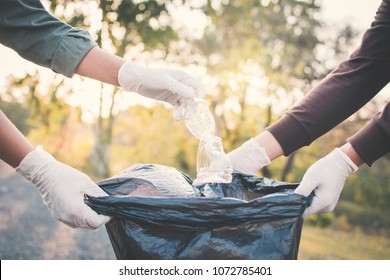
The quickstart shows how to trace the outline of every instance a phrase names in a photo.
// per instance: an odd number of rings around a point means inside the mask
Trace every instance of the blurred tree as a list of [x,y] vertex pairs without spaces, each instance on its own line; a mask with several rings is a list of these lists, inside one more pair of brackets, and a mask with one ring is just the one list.
[[27,135],[31,127],[28,123],[28,119],[29,119],[32,113],[30,108],[24,105],[24,103],[20,103],[15,96],[14,97],[8,89],[6,93],[0,94],[0,108],[3,112],[19,130],[22,134]]
[[[187,48],[194,51],[189,41],[183,43],[180,50],[171,47],[170,43],[179,38],[172,27],[171,7],[180,3],[204,12],[211,24],[207,25],[204,35],[196,44],[198,52],[192,57],[203,57],[199,60],[207,70],[209,77],[208,87],[211,98],[211,106],[216,118],[218,134],[223,137],[226,149],[230,150],[269,125],[287,108],[291,106],[310,87],[311,83],[326,73],[329,69],[320,64],[315,49],[324,45],[317,36],[317,29],[321,27],[319,16],[320,5],[315,1],[299,1],[295,0],[281,1],[197,1],[127,1],[116,0],[106,1],[54,0],[49,2],[54,14],[73,25],[83,28],[88,28],[100,46],[122,57],[128,55],[133,60],[137,60],[137,56],[149,51],[157,53],[160,58]],[[118,95],[118,88],[107,89],[103,85],[100,94],[100,108],[96,123],[96,132],[89,160],[92,173],[103,178],[109,176],[110,148],[113,138],[113,125],[118,111],[116,99]],[[333,47],[334,55],[340,53],[354,35],[350,28],[345,28]],[[277,166],[282,180],[286,180],[293,165],[294,154],[281,166]],[[176,158],[181,161],[183,166],[190,166],[181,152]],[[263,176],[275,177],[268,168],[263,168]],[[188,39],[186,35],[180,34]]]
[[[320,18],[320,2],[312,0],[243,1],[239,0],[223,1],[208,0],[203,8],[210,21],[205,31],[204,37],[198,41],[198,51],[206,57],[205,66],[210,77],[210,82],[214,87],[210,93],[213,99],[212,103],[215,113],[220,132],[224,139],[228,149],[233,149],[252,136],[263,130],[279,117],[284,111],[290,107],[309,90],[313,83],[330,71],[321,61],[317,50],[325,45],[332,47],[333,57],[344,51],[354,36],[353,30],[348,26],[331,40],[321,41],[318,30],[324,30],[324,25]],[[286,160],[284,165],[280,167],[280,179],[285,181],[293,165],[294,154]],[[264,176],[275,177],[270,168],[266,167],[262,171]]]
[[[358,172],[354,173],[349,177],[341,194],[338,204],[335,209],[334,215],[330,215],[324,216],[329,219],[333,219],[332,224],[338,227],[342,226],[347,229],[352,226],[359,227],[366,232],[377,234],[379,232],[390,235],[390,219],[388,214],[390,210],[390,206],[387,201],[390,199],[390,156],[388,155],[375,162],[371,167],[364,165],[359,168]],[[309,147],[305,147],[302,152],[297,155],[296,162],[293,172],[290,177],[292,181],[299,181],[302,177],[310,165],[330,152],[336,147],[344,144],[346,140],[365,125],[375,113],[386,104],[386,100],[375,99],[360,111],[347,120],[342,123],[331,132],[320,138]],[[307,223],[316,224],[323,216],[318,217],[315,215],[307,219]]]
[[[390,198],[390,154],[376,161],[371,167],[364,165],[360,167],[358,172],[353,174],[347,181],[346,185],[340,199],[341,203],[336,210],[336,217],[340,217],[345,216],[347,221],[353,225],[359,225],[366,231],[372,233],[380,230],[389,235],[390,235],[390,218],[388,214],[390,211],[390,206],[388,202]],[[335,131],[334,135],[339,142],[344,141],[365,125],[378,110],[379,108],[383,108],[388,101],[375,99],[365,106],[365,110],[357,113],[350,120],[345,122]],[[324,139],[323,141],[328,140],[330,144],[332,139]]]
[[[54,14],[73,25],[88,29],[99,44],[105,49],[138,62],[149,63],[156,58],[173,64],[177,62],[188,65],[197,65],[203,72],[208,95],[217,124],[217,132],[223,139],[226,150],[231,150],[272,123],[319,79],[325,75],[345,54],[355,33],[348,25],[343,30],[327,32],[327,26],[320,20],[320,1],[298,0],[280,0],[244,1],[234,0],[184,1],[180,0],[164,1],[128,1],[122,0],[103,1],[60,0],[43,2],[49,5]],[[123,96],[117,88],[102,86],[98,93],[100,100],[100,109],[92,128],[87,124],[80,123],[80,109],[71,107],[66,101],[73,86],[57,74],[51,81],[45,83],[43,77],[34,73],[23,78],[10,77],[7,89],[0,97],[0,107],[35,144],[43,144],[52,152],[70,164],[100,178],[109,176],[113,172],[118,172],[135,163],[158,163],[173,166],[195,177],[197,141],[188,131],[183,123],[173,121],[172,114],[163,105],[154,103],[152,107],[132,106],[124,110],[120,107]],[[374,229],[390,227],[388,212],[390,162],[387,156],[369,169],[364,167],[349,179],[334,215],[328,215],[317,218],[317,222],[327,226],[332,219],[342,218],[344,224],[349,223]],[[334,147],[341,144],[364,124],[383,104],[373,102],[366,106],[367,110],[361,112],[312,144],[288,159],[278,159],[262,174],[268,177],[290,181],[299,181],[311,163],[328,153]],[[172,17],[178,4],[204,14],[208,25],[198,41],[183,29],[178,31]],[[90,163],[84,166],[88,157]],[[324,217],[326,221],[318,221]]]
[[28,75],[21,78],[17,77],[9,77],[6,87],[6,93],[2,98],[12,102],[2,103],[1,107],[3,107],[5,113],[24,135],[28,136],[29,140],[36,145],[44,145],[45,148],[57,157],[61,157],[68,146],[74,131],[75,124],[80,121],[80,108],[70,106],[65,101],[65,97],[70,95],[70,88],[64,85],[62,77],[58,75],[47,84],[43,83],[40,74],[36,72]]
[[162,164],[174,167],[186,173],[194,178],[196,169],[196,157],[198,142],[196,138],[192,136],[186,127],[180,122],[175,121],[170,111],[160,104],[154,106],[152,110],[140,105],[130,107],[126,110],[118,113],[114,129],[115,143],[112,148],[113,157],[116,160],[112,162],[112,171],[116,173],[134,164],[141,163],[149,163]]
[[[84,28],[88,27],[90,31],[94,29],[97,43],[101,47],[121,57],[125,57],[127,52],[129,51],[136,55],[136,51],[131,52],[136,46],[143,51],[155,50],[158,49],[166,54],[169,50],[169,45],[171,41],[178,38],[171,27],[171,18],[166,3],[171,1],[162,1],[150,0],[144,1],[114,0],[88,1],[74,0],[70,1],[64,0],[55,0],[51,1],[51,8],[58,17],[62,18],[74,26]],[[100,108],[97,120],[94,140],[94,144],[89,157],[89,165],[93,174],[104,179],[110,175],[109,161],[110,148],[113,138],[113,126],[117,112],[116,105],[116,98],[120,90],[117,87],[105,92],[103,84],[100,93]],[[98,23],[94,23],[93,19],[97,17],[97,13],[101,19]],[[104,108],[109,108],[105,113]]]

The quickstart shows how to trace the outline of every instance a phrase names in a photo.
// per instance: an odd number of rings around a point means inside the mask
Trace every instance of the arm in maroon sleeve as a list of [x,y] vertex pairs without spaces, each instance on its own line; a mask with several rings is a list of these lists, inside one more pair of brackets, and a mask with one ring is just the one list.
[[[390,80],[390,0],[384,0],[378,10],[375,20],[365,34],[359,48],[351,55],[349,59],[341,64],[315,87],[295,106],[286,113],[284,117],[267,129],[274,136],[281,146],[286,156],[290,154],[301,147],[308,145],[313,141],[333,128],[346,119],[372,99]],[[351,139],[351,143],[362,155],[363,159],[369,164],[376,158],[389,150],[382,145],[376,146],[382,151],[370,151],[370,141],[380,144],[389,136],[389,124],[388,109],[377,115],[369,125]],[[376,140],[368,140],[376,136]]]
[[347,140],[353,146],[360,156],[365,163],[371,166],[373,162],[389,153],[390,153],[390,103],[388,103],[382,112],[376,114],[369,123],[368,123],[358,132]]

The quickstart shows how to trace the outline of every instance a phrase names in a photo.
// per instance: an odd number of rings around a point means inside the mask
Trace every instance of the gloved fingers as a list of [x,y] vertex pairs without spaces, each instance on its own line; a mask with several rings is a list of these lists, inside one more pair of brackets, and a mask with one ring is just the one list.
[[82,228],[95,229],[103,225],[109,221],[111,217],[100,215],[90,208],[84,201],[83,196],[79,196],[73,199],[73,203],[68,203],[65,205],[60,205],[64,203],[60,201],[53,201],[48,206],[49,211],[54,218],[67,225],[73,228]]
[[78,212],[71,216],[67,216],[63,217],[59,216],[54,216],[56,219],[60,221],[73,228],[79,228],[96,229],[110,221],[111,217],[99,214],[94,211],[88,206],[84,203],[82,210]]
[[322,209],[324,209],[324,207],[321,202],[319,198],[316,196],[314,196],[312,202],[310,206],[306,208],[306,209],[302,215],[302,219],[303,217],[304,219],[310,216],[319,212],[326,212]]
[[232,151],[227,155],[233,165],[234,172],[238,172],[247,174],[254,175],[262,168],[270,163],[271,161],[268,156],[265,149],[258,144],[253,138],[251,138],[239,147]]
[[[94,210],[84,203],[84,199],[83,202],[83,210],[84,214],[83,225],[81,225],[81,227],[85,227],[91,229],[95,229],[103,225],[109,221],[112,218],[107,216],[101,215],[95,212]],[[84,190],[83,199],[85,198],[84,194],[85,194],[92,197],[101,197],[108,196],[108,194],[102,190],[99,186],[94,183],[91,184],[91,185]]]
[[176,121],[182,120],[184,118],[185,114],[185,110],[186,108],[185,103],[181,103],[175,102],[177,103],[173,104],[174,110],[174,116]]
[[308,207],[307,207],[302,215],[302,218],[305,219],[311,215],[312,214],[310,210],[310,206]]
[[195,89],[192,88],[172,78],[171,77],[168,81],[168,90],[169,90],[173,93],[178,95],[182,97],[190,98],[194,98],[196,96],[196,92]]
[[86,208],[88,208],[88,210],[86,210],[83,222],[83,224],[81,227],[92,229],[96,229],[110,221],[111,217],[103,215],[101,215],[92,210],[89,206],[85,205]]
[[[294,193],[296,193],[308,197],[318,186],[317,182],[312,179],[310,175],[306,174],[305,175],[302,181],[299,186],[295,189]],[[308,207],[306,209],[302,215],[302,218],[306,218],[314,214],[318,211],[319,205],[319,201],[318,196],[314,195],[311,205]]]
[[299,185],[295,190],[294,192],[302,195],[307,197],[307,195],[308,197],[317,186],[318,188],[319,182],[309,174],[308,173],[304,175],[304,176],[301,183]]
[[313,190],[314,188],[308,184],[305,184],[301,183],[295,190],[294,192],[301,195],[306,196],[306,197],[310,195],[310,194]]
[[337,204],[338,200],[338,199],[335,201],[334,201],[328,205],[324,206],[319,212],[324,212],[324,213],[328,212],[332,212],[335,208]]
[[339,196],[336,197],[330,196],[327,193],[328,190],[323,187],[322,188],[320,187],[314,191],[314,194],[313,199],[311,205],[307,208],[302,216],[304,218],[317,213],[323,213],[332,212],[335,208],[337,204]]
[[256,164],[253,163],[252,155],[250,154],[240,154],[240,153],[237,149],[227,154],[227,155],[230,161],[232,162],[233,166],[233,171],[236,172],[251,175],[256,175],[257,171],[261,168],[257,168]]
[[94,183],[93,183],[82,191],[85,193],[82,195],[87,194],[89,196],[94,197],[98,197],[107,196],[109,195],[105,192],[98,186]]
[[174,108],[174,115],[176,120],[180,120],[184,118],[185,113],[188,108],[188,104],[192,104],[196,101],[195,100],[194,98],[189,98],[185,97],[175,94],[169,94],[159,98],[158,100],[165,102],[173,106]]
[[205,88],[203,84],[200,81],[189,74],[183,71],[178,71],[174,74],[174,78],[178,81],[187,86],[195,90],[197,97],[202,98],[204,98],[205,94]]

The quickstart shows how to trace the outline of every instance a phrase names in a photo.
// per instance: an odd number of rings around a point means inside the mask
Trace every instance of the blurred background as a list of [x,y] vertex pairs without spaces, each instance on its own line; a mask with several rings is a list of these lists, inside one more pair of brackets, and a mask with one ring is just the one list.
[[[364,30],[370,26],[381,0],[262,0],[256,1],[228,0],[189,1],[127,0],[68,0],[48,1],[42,3],[52,14],[74,26],[88,30],[99,45],[104,49],[141,65],[180,68],[202,80],[207,90],[207,98],[216,121],[218,135],[222,137],[225,150],[230,151],[262,131],[276,120],[358,46]],[[41,145],[58,159],[86,173],[97,181],[111,176],[135,163],[155,163],[173,166],[195,178],[198,140],[192,136],[183,123],[174,121],[172,107],[78,76],[69,79],[26,61],[5,46],[0,46],[1,67],[0,72],[0,108],[34,145]],[[385,156],[369,168],[365,166],[349,178],[335,211],[331,213],[315,215],[305,220],[301,242],[299,259],[390,259],[390,156]],[[0,259],[115,259],[105,228],[94,231],[70,228],[54,220],[49,214],[35,189],[4,164],[0,162]],[[299,182],[310,165],[343,143],[389,102],[390,88],[386,87],[360,111],[309,146],[301,149],[289,157],[277,159],[258,174],[281,181]]]

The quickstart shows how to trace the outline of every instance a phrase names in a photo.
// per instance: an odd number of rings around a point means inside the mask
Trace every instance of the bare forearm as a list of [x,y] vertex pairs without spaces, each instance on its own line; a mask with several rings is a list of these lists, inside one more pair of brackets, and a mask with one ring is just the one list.
[[9,120],[1,110],[0,112],[0,158],[12,167],[16,168],[20,163],[25,156],[35,148],[33,146],[19,131]]
[[[281,146],[274,136],[268,131],[265,131],[255,137],[256,142],[265,149],[266,153],[271,161],[275,159],[284,154],[283,150]],[[353,146],[348,142],[341,147],[340,148],[357,166],[361,166],[364,162]]]
[[274,136],[268,131],[266,130],[254,138],[257,143],[262,147],[265,149],[267,155],[271,161],[280,156],[284,154],[283,150],[281,146]]
[[348,142],[341,147],[340,146],[341,151],[345,153],[353,162],[357,167],[361,166],[364,162],[353,146]]
[[106,83],[117,86],[119,86],[118,79],[118,72],[120,68],[126,60],[119,57],[111,54],[103,50],[98,47],[91,49],[87,54],[82,60],[76,69],[75,73],[79,75],[97,80]]

